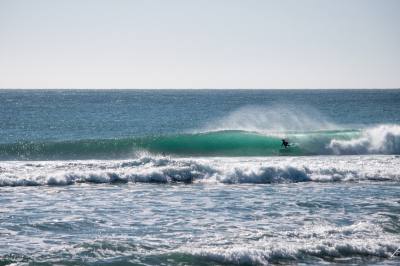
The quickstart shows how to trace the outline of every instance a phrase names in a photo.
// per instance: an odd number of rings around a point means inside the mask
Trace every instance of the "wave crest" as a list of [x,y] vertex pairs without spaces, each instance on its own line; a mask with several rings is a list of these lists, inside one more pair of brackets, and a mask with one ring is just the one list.
[[400,125],[381,125],[376,127],[363,130],[360,137],[348,140],[332,139],[328,147],[336,154],[400,154]]
[[235,168],[231,170],[224,174],[226,175],[221,175],[220,181],[224,183],[259,183],[263,184],[274,183],[286,183],[303,182],[310,181],[311,179],[307,172],[306,168],[297,168],[289,166],[279,167],[268,166],[270,167],[248,168]]
[[[28,143],[0,144],[0,160],[51,160],[104,159],[118,159],[131,158],[144,151],[154,154],[162,154],[182,156],[209,156],[223,156],[227,157],[250,156],[297,156],[377,154],[400,154],[400,125],[382,125],[364,130],[341,130],[307,131],[265,133],[233,130],[190,134],[181,134],[164,136],[135,138],[98,140],[82,140],[58,142]],[[292,145],[286,149],[281,147],[281,140],[284,136]]]
[[138,159],[119,161],[53,161],[31,162],[0,162],[0,186],[29,186],[52,185],[70,185],[80,183],[133,183],[137,182],[146,183],[167,183],[180,182],[191,183],[195,182],[235,184],[240,183],[266,184],[277,183],[317,182],[343,182],[368,180],[379,181],[400,181],[400,172],[398,168],[400,157],[396,156],[377,156],[366,157],[361,160],[356,156],[344,157],[329,156],[323,157],[285,157],[255,158],[249,159],[243,158],[174,158],[151,156],[144,156]]

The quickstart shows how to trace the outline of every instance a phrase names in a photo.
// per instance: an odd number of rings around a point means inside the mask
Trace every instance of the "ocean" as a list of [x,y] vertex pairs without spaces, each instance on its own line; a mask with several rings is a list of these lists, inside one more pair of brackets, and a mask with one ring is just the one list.
[[[326,264],[399,265],[400,231],[400,90],[370,90],[0,90],[0,265],[207,265]],[[282,139],[288,140],[290,147],[282,147]]]

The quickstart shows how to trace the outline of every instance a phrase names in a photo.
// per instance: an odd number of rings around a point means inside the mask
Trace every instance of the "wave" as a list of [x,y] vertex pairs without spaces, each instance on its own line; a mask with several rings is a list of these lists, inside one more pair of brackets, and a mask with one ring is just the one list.
[[[271,263],[276,264],[288,264],[296,262],[304,262],[311,259],[316,264],[324,264],[328,261],[355,264],[363,264],[369,261],[377,263],[380,260],[390,258],[392,253],[396,250],[397,246],[393,243],[397,240],[393,238],[375,241],[369,241],[364,238],[356,239],[330,240],[319,241],[313,240],[308,242],[297,240],[297,244],[287,243],[279,243],[279,239],[272,244],[268,242],[262,242],[263,246],[258,243],[251,245],[244,244],[230,247],[224,247],[188,248],[181,251],[182,256],[192,257],[202,261],[209,261],[221,264],[244,265],[267,265]],[[392,263],[395,265],[398,261]]]
[[400,157],[396,156],[370,156],[361,161],[359,157],[349,156],[344,156],[339,160],[336,156],[316,157],[272,157],[267,160],[261,157],[250,159],[245,157],[235,158],[203,158],[199,159],[173,158],[153,156],[143,156],[136,159],[119,161],[113,160],[55,161],[35,161],[31,162],[13,161],[0,163],[0,186],[30,186],[53,185],[69,185],[83,183],[174,183],[179,182],[186,183],[245,184],[265,184],[311,182],[350,182],[371,181],[382,182],[386,181],[395,182],[400,182],[400,172],[398,168]]
[[376,127],[367,129],[361,132],[359,137],[348,140],[332,139],[328,147],[336,154],[400,154],[400,125],[381,125]]
[[[182,156],[289,156],[374,154],[400,154],[400,125],[380,125],[375,127],[358,130],[293,131],[263,133],[234,130],[172,135],[166,136],[140,137],[114,139],[86,140],[51,142],[23,142],[8,144],[0,144],[0,160],[48,160],[71,159],[118,159],[133,157],[135,153],[145,150],[154,154],[162,154]],[[292,145],[287,149],[281,148],[281,138],[287,138]]]

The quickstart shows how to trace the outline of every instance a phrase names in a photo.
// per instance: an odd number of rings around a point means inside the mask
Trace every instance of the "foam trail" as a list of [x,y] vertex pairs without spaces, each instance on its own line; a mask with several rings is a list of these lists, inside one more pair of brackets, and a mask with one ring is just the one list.
[[292,261],[297,262],[301,261],[306,257],[313,257],[316,264],[329,257],[330,259],[351,257],[366,256],[380,258],[389,258],[398,245],[398,240],[396,236],[384,231],[380,225],[367,221],[364,221],[345,226],[339,226],[327,223],[315,224],[306,223],[297,230],[277,233],[272,236],[260,237],[250,243],[232,244],[223,248],[216,246],[207,247],[199,246],[181,248],[179,251],[183,253],[221,263],[236,264],[265,265],[270,263],[285,264]]
[[225,263],[239,265],[245,264],[248,265],[267,265],[270,263],[286,264],[290,261],[301,261],[306,256],[314,257],[314,259],[335,258],[340,258],[354,256],[364,256],[382,258],[389,258],[392,251],[398,246],[392,243],[396,243],[396,238],[388,238],[384,239],[375,240],[357,239],[327,240],[326,239],[320,240],[298,241],[294,244],[289,242],[285,243],[281,240],[271,240],[267,242],[256,243],[252,245],[240,245],[220,248],[218,247],[182,249],[181,252],[220,263]]

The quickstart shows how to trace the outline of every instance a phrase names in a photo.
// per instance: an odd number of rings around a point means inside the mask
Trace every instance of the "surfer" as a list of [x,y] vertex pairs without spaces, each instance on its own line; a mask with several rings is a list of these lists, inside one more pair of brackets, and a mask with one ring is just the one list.
[[284,146],[285,148],[285,149],[289,147],[290,145],[288,141],[284,139],[282,139],[282,142],[281,147]]

